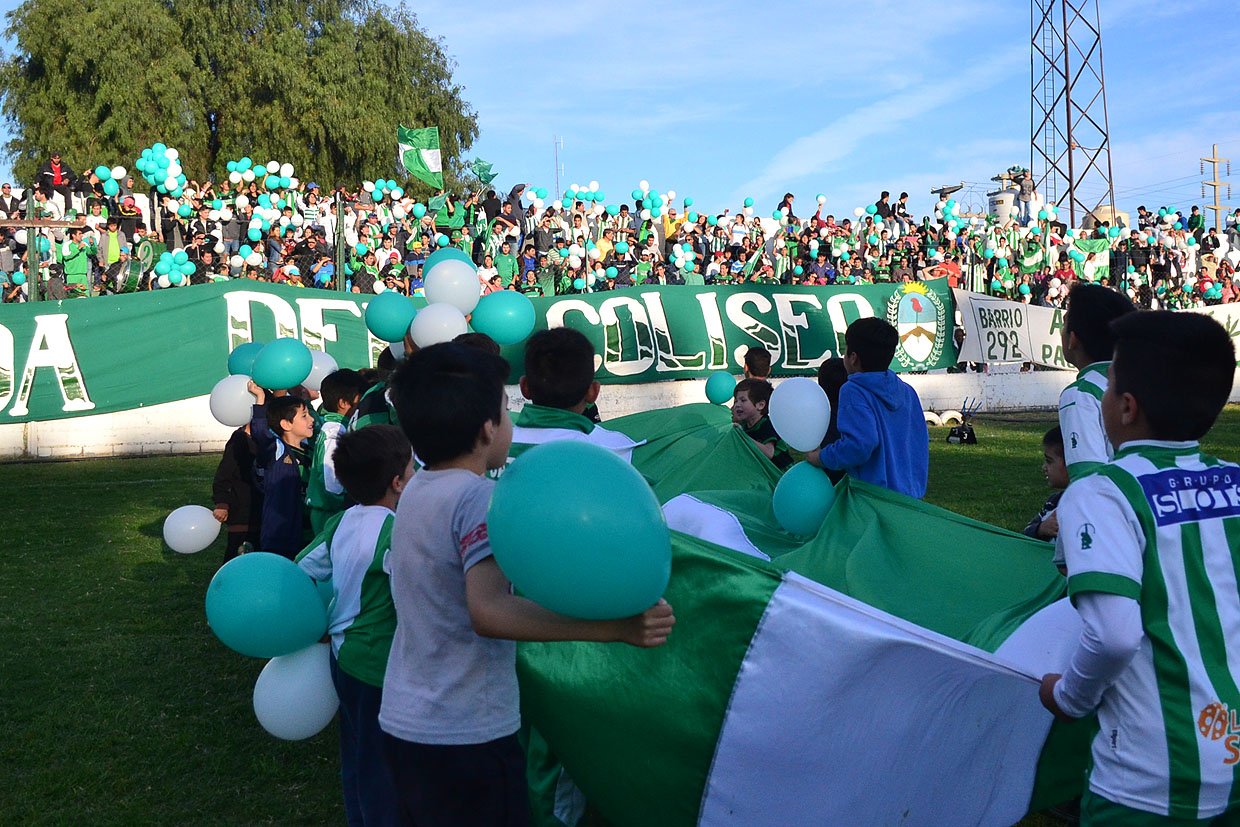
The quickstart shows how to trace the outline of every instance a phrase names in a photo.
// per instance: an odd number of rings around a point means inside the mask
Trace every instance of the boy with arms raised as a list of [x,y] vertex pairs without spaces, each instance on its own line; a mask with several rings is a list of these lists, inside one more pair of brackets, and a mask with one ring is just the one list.
[[494,484],[485,474],[506,464],[512,433],[504,385],[509,365],[501,358],[453,342],[426,348],[408,358],[393,376],[391,391],[402,427],[425,466],[409,483],[397,509],[389,566],[397,626],[385,676],[380,718],[386,756],[407,822],[424,827],[439,825],[525,825],[528,821],[525,763],[516,735],[520,722],[514,640],[567,640],[622,641],[638,646],[656,646],[665,642],[674,622],[670,607],[663,600],[641,615],[617,621],[585,621],[561,616],[515,595],[491,554],[485,516]]
[[303,503],[309,473],[310,459],[304,443],[314,435],[314,421],[304,400],[288,395],[267,397],[267,392],[251,380],[247,388],[258,400],[253,409],[250,431],[257,447],[256,465],[264,469],[262,486],[263,500],[258,550],[293,558],[302,549],[304,525]]
[[1063,390],[1059,400],[1059,420],[1064,440],[1064,452],[1070,479],[1076,480],[1110,459],[1113,452],[1103,428],[1100,403],[1107,386],[1107,369],[1115,341],[1109,327],[1111,321],[1137,309],[1126,296],[1100,285],[1077,283],[1071,289],[1061,331],[1062,347],[1065,359],[1079,370],[1077,378]]
[[818,451],[810,451],[806,460],[818,467],[843,470],[860,480],[920,499],[925,493],[928,474],[929,454],[928,434],[920,401],[916,391],[889,369],[898,344],[898,331],[882,318],[870,317],[855,321],[846,329],[844,365],[849,377],[840,390],[837,423],[840,437]]
[[1081,802],[1082,825],[1204,824],[1226,812],[1214,825],[1240,822],[1240,699],[1237,643],[1240,639],[1240,466],[1202,454],[1197,441],[1210,429],[1230,394],[1236,362],[1232,341],[1219,323],[1201,314],[1161,311],[1128,314],[1110,323],[1115,345],[1100,410],[1115,459],[1072,483],[1057,508],[1068,573],[1068,591],[1083,621],[1082,637],[1065,673],[1045,675],[1040,691],[1041,702],[1060,719],[1080,718],[1097,709],[1100,730],[1094,741],[1088,787]]
[[[333,682],[340,700],[340,747],[342,784],[348,824],[398,825],[400,821],[396,792],[383,757],[382,736],[378,721],[383,681],[397,619],[386,569],[396,505],[413,472],[411,449],[401,430],[391,425],[378,425],[342,435],[334,442],[334,475],[357,504],[328,519],[325,528],[297,558],[299,566],[316,580],[331,581],[334,598],[328,615],[328,632],[331,637],[331,667]],[[326,396],[330,375],[323,383]]]

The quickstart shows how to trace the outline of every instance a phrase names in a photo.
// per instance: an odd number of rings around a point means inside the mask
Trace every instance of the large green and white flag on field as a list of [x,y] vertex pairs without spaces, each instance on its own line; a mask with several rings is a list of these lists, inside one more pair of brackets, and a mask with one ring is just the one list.
[[[821,530],[812,538],[790,536],[775,523],[769,500],[780,473],[731,424],[724,407],[697,405],[609,420],[598,438],[628,457],[654,486],[673,530],[673,575],[666,595],[679,621],[668,644],[655,650],[586,643],[520,644],[519,663],[524,717],[564,768],[531,792],[571,823],[573,782],[610,825],[661,825],[878,823],[1007,825],[1034,811],[1079,795],[1091,731],[1089,722],[1055,726],[1036,698],[1040,674],[1061,670],[1080,636],[1079,619],[1063,598],[1064,582],[1052,564],[1050,546],[863,483],[845,481]],[[527,443],[547,441],[530,433],[538,427],[581,432],[568,422],[518,420],[518,432]]]
[[442,189],[444,185],[443,179],[438,128],[409,129],[398,125],[398,155],[404,169],[410,175],[437,189]]

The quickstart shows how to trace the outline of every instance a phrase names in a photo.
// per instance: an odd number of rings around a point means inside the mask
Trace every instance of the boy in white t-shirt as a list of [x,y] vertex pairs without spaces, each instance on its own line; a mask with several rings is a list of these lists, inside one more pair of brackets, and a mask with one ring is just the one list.
[[1115,458],[1069,486],[1057,510],[1066,557],[1069,593],[1083,621],[1084,633],[1065,673],[1045,675],[1039,694],[1043,704],[1060,719],[1075,719],[1097,710],[1100,730],[1093,743],[1089,782],[1081,803],[1081,825],[1240,824],[1240,568],[1240,467],[1203,454],[1197,442],[1211,427],[1230,395],[1236,363],[1233,343],[1221,324],[1202,314],[1160,311],[1127,314],[1109,325],[1116,344],[1100,409]]
[[665,643],[674,623],[671,607],[663,600],[640,615],[615,621],[587,621],[561,616],[515,594],[491,554],[485,519],[494,483],[484,475],[506,463],[513,432],[504,386],[509,370],[506,360],[475,348],[449,342],[420,350],[401,364],[391,381],[391,394],[402,426],[424,468],[414,476],[397,509],[389,568],[398,621],[384,681],[380,725],[384,732],[384,749],[406,820],[421,827],[468,825],[526,825],[529,817],[524,757],[516,736],[520,723],[515,640],[556,641],[568,640],[619,641],[650,648]]

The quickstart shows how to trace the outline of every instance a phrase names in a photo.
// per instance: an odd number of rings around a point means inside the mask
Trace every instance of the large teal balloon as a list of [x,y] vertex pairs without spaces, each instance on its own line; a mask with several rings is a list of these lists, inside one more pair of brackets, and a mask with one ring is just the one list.
[[585,619],[617,619],[641,613],[659,601],[669,581],[671,565],[670,535],[657,499],[643,477],[630,464],[603,447],[582,441],[560,440],[537,446],[512,461],[495,486],[487,516],[489,538],[497,564],[521,593],[554,612]]
[[425,215],[426,211],[426,206],[421,203],[414,203],[412,210],[414,216],[419,219]]
[[449,259],[453,259],[466,262],[473,266],[473,262],[469,255],[457,247],[442,246],[430,254],[426,259],[423,266],[423,273],[429,273],[435,264]]
[[313,358],[309,350],[300,340],[291,338],[280,338],[266,345],[255,359],[252,377],[258,386],[274,390],[294,388],[301,384],[309,375],[313,367]]
[[119,194],[119,183],[114,179],[109,178],[104,181],[102,187],[105,194],[113,197]]
[[273,553],[253,552],[235,558],[224,565],[213,577],[206,593],[206,611],[208,623],[222,643],[243,655],[266,658],[277,657],[305,648],[321,638],[327,627],[326,611],[313,580],[291,560]]
[[809,536],[817,533],[835,500],[835,489],[826,473],[807,462],[799,462],[788,469],[778,483],[774,492],[772,504],[776,519],[783,528],[793,534]]
[[371,298],[365,312],[365,322],[370,332],[380,339],[390,342],[401,341],[409,330],[416,311],[410,299],[395,291],[386,291]]
[[706,383],[705,390],[708,400],[714,404],[725,404],[733,399],[736,382],[735,378],[726,371],[716,371],[709,376]]
[[470,323],[475,330],[489,336],[499,344],[506,345],[518,343],[528,337],[532,331],[536,320],[536,314],[532,302],[522,293],[511,290],[502,290],[488,294],[480,299],[471,316]]
[[237,346],[229,355],[227,363],[229,375],[241,374],[246,375],[252,375],[255,360],[266,344],[259,342],[249,342]]

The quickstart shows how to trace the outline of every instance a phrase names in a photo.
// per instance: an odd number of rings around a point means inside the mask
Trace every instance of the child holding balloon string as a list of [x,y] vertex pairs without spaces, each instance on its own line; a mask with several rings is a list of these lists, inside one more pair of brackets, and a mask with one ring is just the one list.
[[513,431],[504,386],[510,368],[504,359],[454,342],[425,347],[406,359],[393,376],[392,389],[402,428],[424,466],[408,484],[397,508],[388,567],[397,623],[385,674],[379,722],[384,732],[384,750],[406,820],[422,825],[528,824],[529,811],[524,757],[516,736],[520,723],[515,640],[548,641],[578,640],[623,642],[647,648],[665,643],[674,623],[671,608],[663,600],[640,615],[618,620],[583,620],[562,616],[516,594],[492,555],[487,528],[487,512],[494,484],[485,473],[506,465]]

